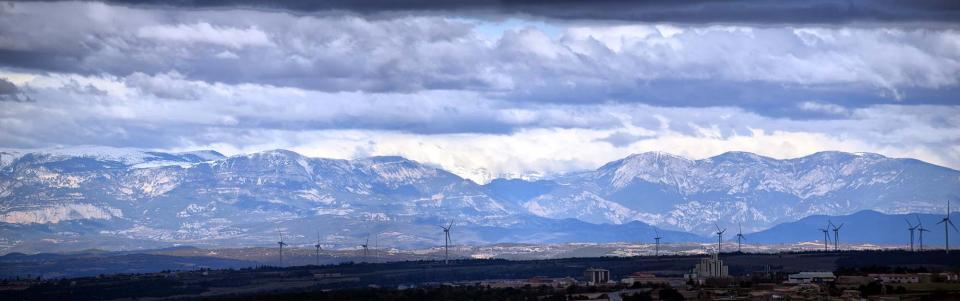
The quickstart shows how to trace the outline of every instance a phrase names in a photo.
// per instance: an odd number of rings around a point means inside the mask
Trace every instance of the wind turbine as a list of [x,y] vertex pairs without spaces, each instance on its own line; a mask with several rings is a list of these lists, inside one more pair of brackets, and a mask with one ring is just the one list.
[[717,253],[715,259],[716,260],[718,260],[720,252],[721,252],[722,236],[726,229],[722,229],[722,231],[716,223],[715,224],[716,229],[717,227],[717,231],[716,233],[718,236],[718,246]]
[[912,225],[908,219],[904,217],[905,222],[909,223],[908,224],[908,228],[907,229],[910,233],[910,250],[914,252],[914,238],[915,230],[919,227],[919,223],[917,226]]
[[316,265],[319,266],[320,264],[320,251],[322,248],[321,244],[320,243],[320,232],[318,229],[317,234],[317,243],[315,244],[316,252]]
[[440,226],[443,230],[445,237],[444,252],[445,250],[444,257],[444,263],[448,265],[448,255],[449,255],[448,251],[449,245],[451,242],[450,229],[452,228],[453,222],[451,221],[449,225],[446,227]]
[[920,220],[918,215],[915,215],[916,218],[918,222],[917,229],[919,233],[919,251],[923,252],[923,232],[930,232],[930,230],[923,228],[922,223],[922,221]]
[[950,250],[949,247],[949,226],[953,227],[955,231],[960,232],[954,224],[950,218],[950,202],[948,199],[947,213],[945,217],[939,222],[936,224],[944,224],[945,230],[945,248],[947,254]]
[[[828,234],[830,230],[822,228],[818,229],[823,232],[824,236],[824,252],[829,251],[829,247],[828,249],[829,243],[829,234]],[[827,228],[829,228],[830,224],[828,224]]]
[[365,262],[367,261],[368,251],[369,239],[369,235],[367,235],[366,240],[364,244],[361,244],[363,257],[363,261]]
[[283,242],[283,237],[282,232],[278,225],[277,229],[279,236],[280,239],[278,243],[279,247],[279,265],[283,267],[283,247],[288,244]]
[[833,227],[832,231],[834,232],[834,242],[835,250],[839,251],[839,230],[843,227],[844,223],[841,223],[840,226],[832,225],[832,222],[831,224]]
[[738,253],[741,253],[741,240],[745,240],[745,236],[742,233],[742,226],[739,222],[738,224],[738,234],[736,235],[738,244]]
[[655,239],[655,256],[659,256],[659,249],[660,241],[662,238],[660,235],[658,230],[656,228],[655,231],[656,234]]

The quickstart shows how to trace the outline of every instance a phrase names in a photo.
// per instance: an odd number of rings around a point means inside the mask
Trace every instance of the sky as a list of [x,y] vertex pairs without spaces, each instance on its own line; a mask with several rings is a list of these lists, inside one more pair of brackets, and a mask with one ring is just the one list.
[[207,1],[0,2],[0,147],[25,149],[92,145],[174,151],[213,149],[229,155],[285,148],[313,157],[348,158],[393,154],[437,166],[481,183],[497,177],[535,178],[594,168],[633,153],[662,151],[698,160],[730,151],[746,151],[776,158],[794,158],[820,151],[872,152],[894,157],[910,157],[960,170],[960,1],[651,1],[640,3],[628,1],[255,1]]

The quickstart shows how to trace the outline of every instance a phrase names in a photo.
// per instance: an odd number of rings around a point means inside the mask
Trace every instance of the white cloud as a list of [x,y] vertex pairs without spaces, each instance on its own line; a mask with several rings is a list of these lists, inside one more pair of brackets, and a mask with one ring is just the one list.
[[824,113],[836,115],[845,115],[849,112],[847,109],[841,106],[837,105],[824,103],[813,101],[806,101],[798,104],[797,108],[801,110],[820,113]]
[[[733,85],[758,82],[803,86],[816,85],[907,100],[906,88],[938,89],[957,86],[960,69],[960,31],[947,25],[924,28],[913,25],[779,26],[724,25],[555,23],[532,26],[518,22],[515,28],[492,30],[499,22],[416,15],[369,18],[353,15],[305,14],[237,9],[193,10],[117,6],[83,2],[18,3],[0,13],[0,48],[27,52],[17,63],[93,74],[108,73],[123,77],[137,71],[149,74],[175,71],[189,78],[213,82],[234,82],[280,85],[327,91],[408,91],[442,89],[467,90],[513,95],[548,94],[554,91],[585,91],[580,101],[603,102],[611,97],[628,98],[640,88],[637,81],[707,80]],[[742,104],[733,99],[728,104]]]
[[190,43],[207,43],[225,46],[236,49],[248,46],[272,46],[274,45],[270,40],[266,33],[253,26],[243,29],[239,28],[214,26],[205,22],[199,22],[193,24],[159,25],[142,27],[137,30],[137,36],[142,38],[173,42]]

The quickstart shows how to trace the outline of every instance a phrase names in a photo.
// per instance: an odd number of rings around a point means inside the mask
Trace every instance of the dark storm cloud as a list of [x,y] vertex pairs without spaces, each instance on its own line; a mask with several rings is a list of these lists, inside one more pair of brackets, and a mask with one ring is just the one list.
[[710,0],[688,1],[636,1],[614,0],[587,1],[495,0],[468,1],[464,0],[445,1],[415,0],[346,0],[324,1],[294,0],[265,1],[229,0],[197,1],[131,1],[111,1],[112,2],[140,5],[166,5],[209,8],[242,6],[256,8],[268,8],[301,11],[345,10],[367,14],[399,12],[425,12],[454,13],[498,16],[506,14],[525,15],[568,20],[605,20],[657,22],[704,23],[840,23],[858,21],[940,21],[955,22],[960,20],[960,2],[947,0],[862,0],[840,1],[720,1]]
[[0,101],[31,101],[32,99],[13,83],[8,80],[4,78],[0,78]]
[[[179,9],[157,6],[124,6],[85,2],[12,3],[0,10],[0,67],[126,78],[126,83],[156,97],[179,100],[200,100],[192,82],[268,85],[328,92],[409,93],[440,90],[472,91],[487,97],[521,103],[583,104],[613,102],[642,103],[667,106],[737,106],[768,115],[809,118],[823,115],[817,112],[793,113],[798,104],[811,101],[853,108],[885,103],[938,104],[955,102],[960,56],[956,26],[922,27],[893,25],[876,28],[862,24],[846,26],[735,26],[720,24],[683,25],[642,23],[625,25],[588,23],[543,25],[564,27],[552,30],[522,24],[504,26],[498,22],[448,18],[455,15],[396,15],[380,18],[351,14],[299,14],[238,8],[239,2],[177,2],[184,6],[231,6],[223,9]],[[330,5],[377,11],[394,9],[371,1],[364,5],[336,3]],[[168,74],[189,82],[155,82]],[[485,7],[447,2],[448,8]],[[660,4],[665,7],[686,7],[692,5]],[[716,5],[707,1],[696,5]]]
[[637,135],[621,131],[617,131],[604,138],[595,139],[595,141],[599,141],[606,142],[610,144],[615,147],[626,147],[633,143],[641,140],[645,138],[649,138],[649,136]]

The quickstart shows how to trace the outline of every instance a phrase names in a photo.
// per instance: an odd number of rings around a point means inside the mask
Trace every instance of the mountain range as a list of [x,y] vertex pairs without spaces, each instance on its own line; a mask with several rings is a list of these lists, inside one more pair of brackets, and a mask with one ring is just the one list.
[[[921,223],[923,228],[929,230],[924,232],[922,240],[925,249],[943,248],[945,239],[943,224],[936,224],[944,218],[944,213],[936,214],[885,214],[870,210],[865,210],[848,215],[837,216],[815,215],[803,218],[797,221],[780,224],[769,229],[747,235],[745,243],[757,242],[770,244],[787,243],[802,241],[815,241],[824,242],[823,233],[818,229],[826,229],[831,230],[839,226],[839,239],[841,244],[875,244],[908,246],[910,242],[910,229]],[[960,237],[960,233],[950,228],[952,239],[951,248],[958,248],[955,237]],[[920,247],[920,231],[914,230],[914,239],[915,249]],[[734,238],[736,226],[731,226],[728,233],[729,237]],[[956,221],[960,218],[960,213],[953,212],[950,218]],[[834,237],[834,232],[830,231],[828,241],[832,244]]]
[[[496,179],[483,186],[434,166],[394,156],[373,157],[350,160],[310,158],[291,151],[277,150],[227,157],[215,151],[173,153],[97,147],[59,149],[0,151],[0,247],[2,252],[96,248],[117,249],[153,248],[175,245],[223,246],[264,246],[276,244],[279,229],[291,244],[309,246],[319,241],[329,247],[350,248],[366,241],[392,247],[419,247],[443,244],[439,225],[454,222],[454,243],[478,244],[520,242],[529,243],[647,241],[658,231],[676,241],[707,241],[715,223],[728,227],[742,223],[745,232],[773,231],[776,226],[820,215],[844,215],[871,209],[879,214],[944,213],[946,201],[960,197],[960,172],[913,159],[902,159],[867,153],[820,152],[801,158],[780,160],[742,152],[731,152],[696,161],[660,152],[635,154],[589,171],[576,172],[540,180]],[[809,233],[786,239],[813,240]]]

